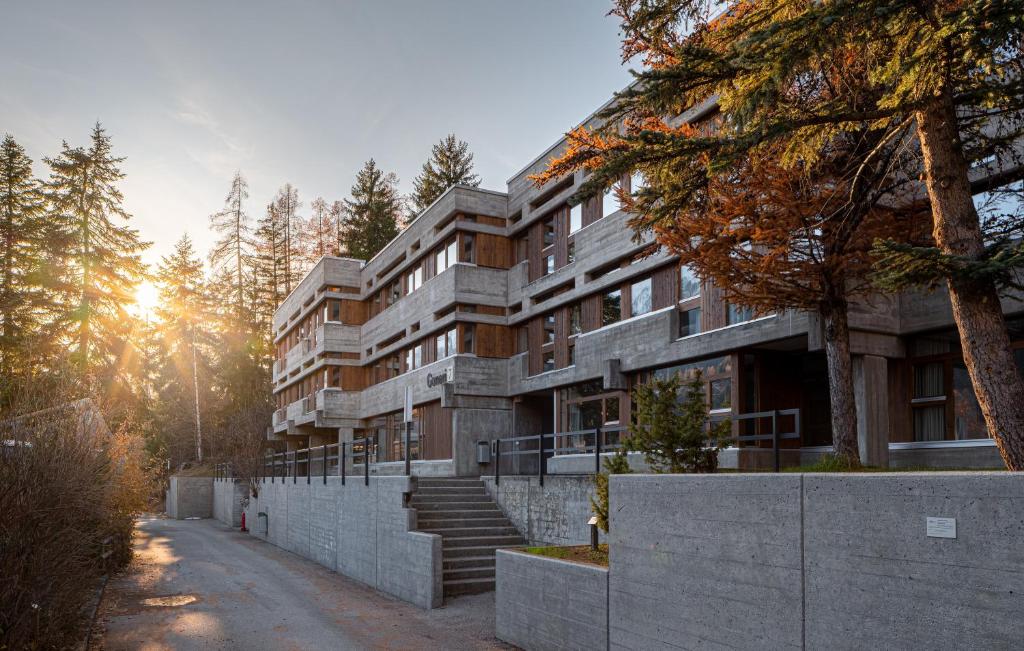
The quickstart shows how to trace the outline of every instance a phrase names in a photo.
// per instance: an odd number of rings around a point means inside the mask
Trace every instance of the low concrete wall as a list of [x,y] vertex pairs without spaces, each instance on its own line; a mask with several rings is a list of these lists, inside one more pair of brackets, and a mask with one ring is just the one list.
[[339,477],[317,478],[312,481],[260,483],[259,498],[251,498],[246,513],[247,523],[252,534],[322,565],[387,593],[425,608],[439,607],[443,602],[442,583],[441,536],[413,531],[416,525],[416,510],[404,507],[405,494],[413,491],[415,478],[400,476],[371,476],[367,487],[361,477],[349,477],[344,487]]
[[592,475],[546,475],[543,488],[536,476],[502,476],[496,486],[493,475],[481,477],[488,491],[504,513],[532,545],[567,545],[590,544],[590,527],[587,523],[592,516],[590,500],[596,493]]
[[570,562],[509,550],[498,550],[496,556],[495,626],[497,638],[528,650],[591,650],[608,648],[608,568]]
[[170,477],[170,486],[166,494],[165,510],[170,518],[181,520],[190,517],[209,518],[213,516],[213,477],[195,477],[174,476]]
[[[1024,480],[1021,473],[925,473],[734,475],[619,475],[612,477],[609,594],[609,648],[677,649],[681,647],[854,649],[1017,648],[1024,635]],[[956,518],[956,538],[929,537],[926,525],[928,517]]]
[[213,493],[213,517],[228,526],[233,527],[241,527],[242,501],[248,494],[248,483],[238,479],[219,478],[214,480]]

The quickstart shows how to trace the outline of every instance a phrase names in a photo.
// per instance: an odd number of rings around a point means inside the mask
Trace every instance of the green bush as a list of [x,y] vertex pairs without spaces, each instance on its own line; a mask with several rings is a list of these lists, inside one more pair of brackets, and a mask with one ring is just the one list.
[[630,436],[624,443],[629,450],[641,452],[652,471],[656,473],[713,473],[718,468],[718,452],[726,446],[731,426],[729,420],[709,425],[704,385],[699,371],[684,385],[676,375],[666,380],[655,379],[635,387],[633,392],[635,421],[630,427]]
[[609,531],[609,474],[624,474],[632,472],[628,462],[627,453],[624,448],[620,448],[611,456],[604,459],[603,464],[606,471],[595,475],[596,496],[590,499],[592,511],[597,518],[597,526],[606,533]]

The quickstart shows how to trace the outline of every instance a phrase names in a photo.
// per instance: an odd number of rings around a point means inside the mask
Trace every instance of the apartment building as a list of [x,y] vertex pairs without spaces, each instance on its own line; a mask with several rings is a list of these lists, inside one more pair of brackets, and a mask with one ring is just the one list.
[[[539,189],[528,179],[565,145],[560,141],[509,180],[506,193],[461,186],[452,187],[369,262],[325,256],[278,308],[273,325],[277,350],[273,378],[277,406],[270,436],[288,441],[289,449],[368,437],[375,442],[376,472],[398,472],[404,459],[402,410],[408,386],[414,403],[413,472],[425,474],[478,474],[477,443],[495,438],[628,424],[631,387],[650,378],[703,371],[709,409],[717,418],[788,409],[775,425],[799,432],[799,440],[784,441],[786,464],[807,461],[830,445],[828,381],[819,319],[803,311],[761,315],[725,301],[720,290],[699,278],[663,250],[650,255],[648,241],[635,242],[613,191],[573,207],[568,200],[583,181],[582,173]],[[996,467],[1002,463],[985,429],[962,358],[947,296],[938,292],[880,295],[851,306],[850,322],[861,445],[866,460],[877,464]],[[1024,304],[1016,297],[1003,299],[1019,359],[1024,366]],[[723,462],[746,467],[767,465],[770,456],[758,443],[732,450]],[[736,422],[736,433],[770,432],[764,418]],[[620,183],[630,192],[642,178],[625,176]]]

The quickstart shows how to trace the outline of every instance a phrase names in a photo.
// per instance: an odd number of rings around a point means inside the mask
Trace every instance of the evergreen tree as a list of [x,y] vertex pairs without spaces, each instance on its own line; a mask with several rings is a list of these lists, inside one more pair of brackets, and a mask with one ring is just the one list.
[[330,222],[334,228],[331,247],[333,255],[342,256],[348,255],[343,243],[344,213],[344,205],[342,201],[333,201],[330,206],[329,211]]
[[457,139],[454,134],[450,134],[432,147],[431,157],[423,164],[421,173],[415,178],[412,199],[415,216],[424,210],[453,185],[459,184],[477,187],[480,183],[480,177],[473,172],[473,155],[469,150],[469,143]]
[[397,190],[398,178],[394,173],[384,173],[371,158],[359,172],[351,191],[351,198],[344,201],[346,216],[342,237],[345,251],[356,259],[369,260],[399,233],[399,224],[403,202]]
[[299,236],[299,252],[302,262],[300,271],[302,275],[309,271],[322,257],[333,253],[337,228],[332,219],[331,208],[322,197],[318,197],[311,202],[311,213],[309,219],[301,221]]
[[[172,254],[163,257],[155,274],[160,300],[155,312],[159,322],[160,362],[157,372],[157,392],[159,396],[158,423],[172,460],[177,461],[193,459],[202,460],[204,413],[209,403],[210,369],[208,352],[212,338],[208,331],[209,313],[204,292],[203,264],[194,250],[190,239],[185,235],[176,243]],[[212,441],[207,440],[204,447],[210,449]]]
[[59,251],[64,243],[60,232],[53,228],[46,216],[44,192],[41,183],[32,176],[32,162],[23,148],[8,134],[0,144],[0,260],[0,375],[6,376],[28,363],[28,348],[35,348],[37,352],[50,341],[50,337],[44,336],[42,330],[58,311],[51,280],[47,273],[55,252]]
[[245,310],[245,293],[244,269],[249,265],[251,254],[251,229],[248,216],[244,209],[244,202],[248,197],[248,185],[241,173],[236,171],[223,209],[211,216],[211,228],[219,237],[210,252],[209,259],[212,267],[224,273],[223,279],[234,289],[231,299],[236,309],[236,315],[240,320]]
[[284,229],[277,209],[274,203],[269,203],[263,217],[259,219],[255,234],[252,286],[253,290],[253,304],[257,315],[268,323],[277,307],[286,295],[284,280]]
[[131,303],[135,285],[143,278],[146,271],[139,254],[149,245],[139,240],[138,232],[126,225],[131,216],[122,207],[123,196],[116,185],[124,176],[120,168],[123,158],[113,156],[110,138],[98,122],[92,132],[89,148],[71,147],[65,142],[58,157],[45,159],[51,170],[49,193],[53,221],[74,239],[67,252],[69,271],[74,277],[73,295],[69,297],[72,307],[69,319],[77,328],[76,358],[82,368],[89,369],[94,364],[114,365],[122,353],[127,334],[125,327],[131,320],[124,307]]
[[[867,124],[882,142],[893,142],[912,129],[921,160],[895,171],[913,179],[922,174],[932,211],[934,249],[894,241],[880,248],[891,257],[882,262],[909,281],[947,284],[967,366],[989,431],[1009,468],[1024,469],[1024,382],[1017,372],[998,298],[1000,286],[1012,281],[1013,269],[1024,260],[1024,252],[1005,235],[989,247],[971,194],[1016,180],[1022,167],[1016,146],[1024,130],[1024,94],[1021,83],[1022,4],[1019,0],[936,2],[904,0],[738,2],[719,17],[710,16],[719,6],[700,0],[617,0],[613,12],[622,20],[624,58],[640,57],[647,67],[600,117],[605,123],[597,134],[581,128],[570,134],[568,152],[550,168],[548,176],[585,167],[590,173],[580,195],[591,197],[637,169],[650,183],[636,198],[642,216],[633,223],[642,229],[673,220],[674,211],[693,202],[710,174],[732,168],[750,152],[772,141],[784,151],[783,162],[790,167],[811,163],[829,152],[830,143],[839,133]],[[696,131],[677,117],[714,100],[722,116],[714,132]],[[855,80],[856,92],[816,93],[837,79]],[[986,168],[985,180],[972,184],[971,164]]]
[[298,253],[300,241],[296,236],[298,219],[297,212],[301,205],[297,190],[290,183],[286,183],[278,192],[274,204],[282,234],[280,255],[282,256],[281,270],[285,296],[289,294],[300,279],[300,273],[301,257]]

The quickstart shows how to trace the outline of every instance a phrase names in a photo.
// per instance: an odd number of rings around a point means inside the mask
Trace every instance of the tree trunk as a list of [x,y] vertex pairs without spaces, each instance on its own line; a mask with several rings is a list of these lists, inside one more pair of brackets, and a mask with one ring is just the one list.
[[[1024,470],[1024,385],[1016,366],[995,283],[990,280],[970,280],[951,278],[947,282],[954,317],[959,330],[963,355],[989,434],[995,441],[1008,470]],[[918,134],[924,161],[927,188],[932,207],[934,239],[943,253],[975,260],[983,253],[984,245],[979,219],[973,201],[953,101],[948,92],[932,101],[916,114]]]
[[826,356],[830,398],[833,450],[836,456],[846,459],[851,465],[856,466],[860,464],[857,429],[852,363],[850,347],[847,306],[845,299],[827,299],[820,311],[824,321],[824,344]]

